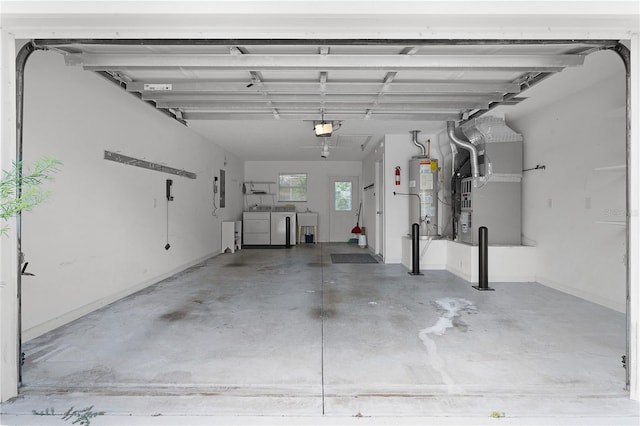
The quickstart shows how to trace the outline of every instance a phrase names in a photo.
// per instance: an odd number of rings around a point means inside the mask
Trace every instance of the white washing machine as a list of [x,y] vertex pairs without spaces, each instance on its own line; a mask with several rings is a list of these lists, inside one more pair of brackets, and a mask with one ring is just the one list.
[[295,207],[285,206],[274,206],[271,212],[270,241],[270,245],[286,245],[286,218],[290,217],[290,244],[295,245],[297,240],[296,235],[297,226],[296,223],[296,216]]

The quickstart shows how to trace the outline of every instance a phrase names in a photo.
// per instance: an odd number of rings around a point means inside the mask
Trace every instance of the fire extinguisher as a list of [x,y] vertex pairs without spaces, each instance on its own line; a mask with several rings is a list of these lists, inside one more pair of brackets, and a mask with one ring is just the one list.
[[396,166],[395,169],[395,184],[396,186],[400,185],[400,172],[401,168],[398,166]]

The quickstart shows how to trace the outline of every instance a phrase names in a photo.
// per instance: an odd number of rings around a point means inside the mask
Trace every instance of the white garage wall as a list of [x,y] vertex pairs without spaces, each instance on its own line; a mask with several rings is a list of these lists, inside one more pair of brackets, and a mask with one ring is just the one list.
[[376,195],[380,190],[380,183],[376,186],[376,168],[375,164],[383,158],[384,148],[384,141],[380,141],[376,145],[362,161],[362,172],[363,180],[362,184],[363,188],[369,185],[373,184],[374,186],[363,192],[363,203],[362,222],[366,225],[367,243],[371,250],[379,253],[384,254],[382,247],[378,248],[375,247],[376,241],[376,213],[378,210],[376,204]]
[[[358,161],[245,161],[245,181],[257,181],[278,182],[279,173],[307,173],[307,186],[308,202],[295,202],[297,212],[309,210],[318,213],[318,223],[319,242],[329,241],[330,186],[329,181],[330,177],[347,176],[357,176],[359,180],[360,191],[362,191],[362,163]],[[259,203],[259,201],[250,200],[249,205]],[[273,192],[277,192],[277,184],[273,186]],[[264,203],[271,202],[271,199],[265,199]],[[363,226],[370,226],[367,224],[359,223]],[[354,226],[356,219],[354,216]]]
[[626,163],[625,124],[625,88],[624,69],[621,61],[613,52],[599,52],[587,56],[584,67],[567,70],[525,93],[531,98],[517,107],[506,109],[506,117],[509,125],[524,135],[524,167],[533,167],[537,164],[544,164],[547,170],[526,172],[523,179],[523,244],[537,246],[537,280],[541,283],[617,310],[624,313],[626,292],[625,281],[625,169],[618,167]]
[[[385,263],[402,263],[402,237],[411,233],[411,226],[409,219],[409,196],[403,195],[394,195],[394,192],[401,193],[409,193],[408,181],[409,171],[409,160],[414,156],[422,154],[420,149],[413,144],[411,135],[408,130],[407,134],[393,135],[386,135],[384,143],[385,155],[384,160],[385,192],[385,206],[384,210],[385,230],[385,255],[384,259]],[[432,142],[432,148],[434,147],[435,136],[420,133],[417,140],[424,145],[429,138]],[[395,183],[395,166],[401,166],[401,184],[396,187]],[[432,149],[431,153],[431,157],[439,160],[438,153]]]
[[[524,168],[546,165],[546,170],[526,172],[523,178],[523,245],[536,246],[536,280],[543,284],[619,311],[624,312],[626,292],[625,181],[626,148],[625,133],[625,87],[624,70],[621,60],[613,52],[597,52],[586,57],[584,66],[565,70],[522,94],[529,99],[516,106],[498,108],[490,114],[505,117],[509,126],[524,136]],[[446,133],[441,133],[437,137],[447,189],[443,196],[448,201],[450,174],[450,149]],[[444,235],[450,235],[450,208],[440,203],[440,230],[447,221]]]
[[[53,156],[64,162],[54,181],[46,185],[52,192],[50,199],[32,212],[24,214],[23,247],[29,268],[36,276],[23,278],[23,320],[24,338],[29,339],[219,252],[221,219],[239,219],[242,209],[240,183],[244,173],[242,163],[174,120],[165,116],[96,74],[65,66],[62,55],[36,51],[29,60],[26,71],[24,158],[27,164],[45,156]],[[194,180],[103,160],[104,149],[198,173]],[[222,168],[226,170],[227,207],[213,214],[212,181]],[[172,248],[166,252],[166,215],[165,180],[169,178],[174,180],[173,191],[175,199],[169,206],[169,238]]]
[[[385,233],[384,238],[385,248],[384,263],[401,263],[402,255],[402,237],[412,231],[409,221],[409,196],[394,195],[393,192],[404,193],[409,193],[408,180],[408,162],[411,155],[420,152],[411,142],[411,134],[404,134],[400,135],[385,135],[384,173],[385,179],[384,209]],[[401,185],[395,186],[395,166],[401,166]]]

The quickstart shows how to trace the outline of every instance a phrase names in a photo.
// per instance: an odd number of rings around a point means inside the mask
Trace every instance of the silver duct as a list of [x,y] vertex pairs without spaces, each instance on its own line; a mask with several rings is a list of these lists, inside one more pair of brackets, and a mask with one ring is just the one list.
[[470,157],[472,177],[476,178],[480,177],[479,169],[478,156],[478,151],[476,146],[471,143],[458,138],[455,134],[455,123],[452,121],[447,121],[447,134],[450,140],[456,145],[470,152]]
[[456,160],[458,152],[457,145],[450,141],[450,147],[452,152],[451,165],[451,173],[453,177],[455,175],[456,167]]
[[422,158],[427,156],[426,149],[424,145],[424,144],[418,142],[417,136],[420,131],[421,130],[412,130],[411,132],[413,136],[412,140],[414,144],[415,145],[421,149],[421,154]]

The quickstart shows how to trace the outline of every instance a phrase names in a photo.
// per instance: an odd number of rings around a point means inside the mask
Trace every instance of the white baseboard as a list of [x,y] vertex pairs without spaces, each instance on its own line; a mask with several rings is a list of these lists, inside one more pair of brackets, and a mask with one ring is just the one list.
[[622,313],[626,313],[626,302],[616,302],[588,292],[558,283],[553,280],[542,277],[537,277],[536,281],[541,284],[550,288],[569,294],[587,301],[601,305],[608,308]]
[[471,273],[467,270],[456,268],[453,265],[449,264],[445,266],[447,271],[452,273],[458,277],[462,279],[471,283],[472,283],[472,278]]
[[25,342],[57,328],[92,312],[100,308],[132,294],[143,289],[159,282],[212,257],[219,255],[219,251],[216,251],[192,261],[184,264],[162,274],[131,286],[124,290],[117,292],[85,305],[52,319],[22,331],[22,341]]

